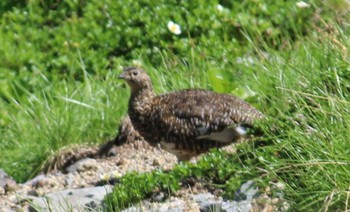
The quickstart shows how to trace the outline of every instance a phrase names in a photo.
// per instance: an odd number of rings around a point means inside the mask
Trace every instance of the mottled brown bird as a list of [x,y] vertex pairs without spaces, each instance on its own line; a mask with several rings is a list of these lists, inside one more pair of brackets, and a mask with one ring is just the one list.
[[135,129],[143,136],[146,141],[155,146],[159,145],[166,150],[176,155],[179,160],[188,160],[192,157],[208,151],[212,148],[225,146],[237,141],[246,136],[248,127],[252,126],[254,120],[263,118],[262,113],[244,101],[235,96],[198,89],[188,89],[161,95],[156,95],[153,89],[151,80],[148,74],[143,69],[136,67],[127,67],[119,76],[119,78],[125,80],[131,89],[131,95],[128,107],[128,113]]

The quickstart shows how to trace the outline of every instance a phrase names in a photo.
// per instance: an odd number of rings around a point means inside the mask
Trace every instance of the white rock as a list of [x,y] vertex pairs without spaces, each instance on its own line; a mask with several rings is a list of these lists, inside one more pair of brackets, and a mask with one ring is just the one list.
[[107,185],[106,186],[94,187],[75,189],[69,189],[57,192],[47,194],[40,198],[35,198],[31,204],[31,208],[36,210],[43,211],[52,211],[53,208],[55,212],[78,211],[84,211],[90,209],[98,209],[101,205],[102,201],[106,194],[111,193],[113,186]]

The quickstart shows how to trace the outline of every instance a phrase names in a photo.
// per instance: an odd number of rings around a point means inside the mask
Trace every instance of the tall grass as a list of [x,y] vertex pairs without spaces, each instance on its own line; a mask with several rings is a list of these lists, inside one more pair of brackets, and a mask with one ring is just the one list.
[[44,76],[41,80],[43,84],[47,84],[46,89],[39,91],[33,93],[23,88],[22,92],[27,93],[23,97],[15,98],[10,102],[4,105],[6,110],[14,112],[10,114],[11,123],[2,131],[0,147],[1,151],[1,157],[0,166],[7,168],[9,173],[17,179],[21,181],[26,179],[37,172],[42,163],[48,156],[64,146],[76,143],[100,143],[114,136],[118,125],[119,119],[125,112],[126,106],[126,99],[120,96],[127,95],[125,90],[121,88],[121,84],[115,81],[118,72],[114,71],[108,74],[104,79],[96,79],[95,77],[87,75],[84,82],[76,82],[73,80],[51,82],[46,80]]
[[255,154],[263,163],[268,175],[273,176],[278,180],[284,182],[287,187],[286,196],[293,203],[294,209],[307,210],[318,208],[324,210],[348,210],[348,191],[350,183],[348,178],[350,170],[348,145],[350,136],[348,128],[350,123],[349,108],[349,79],[347,75],[348,71],[349,59],[346,55],[348,46],[344,49],[337,45],[344,39],[348,39],[346,34],[341,34],[337,36],[324,34],[323,39],[318,40],[313,38],[307,39],[295,46],[293,51],[286,54],[275,53],[268,63],[262,64],[263,76],[267,77],[268,84],[275,81],[274,87],[263,87],[263,95],[268,102],[265,107],[269,108],[271,119],[270,123],[275,129],[274,131],[266,130],[275,144],[269,147],[257,150]]

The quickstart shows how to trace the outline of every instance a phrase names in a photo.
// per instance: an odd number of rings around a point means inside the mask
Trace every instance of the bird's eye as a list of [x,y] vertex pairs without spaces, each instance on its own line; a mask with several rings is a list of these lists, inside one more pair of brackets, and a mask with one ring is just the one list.
[[138,75],[138,71],[134,71],[133,73],[132,71],[133,76],[137,76]]

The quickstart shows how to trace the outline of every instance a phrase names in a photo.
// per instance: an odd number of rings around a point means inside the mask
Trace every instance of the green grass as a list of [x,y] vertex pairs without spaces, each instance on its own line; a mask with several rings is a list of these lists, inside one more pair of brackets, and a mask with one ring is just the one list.
[[242,79],[248,88],[256,93],[253,97],[258,107],[267,115],[268,119],[260,123],[266,133],[262,141],[248,144],[239,145],[237,155],[227,155],[217,152],[207,157],[194,165],[180,165],[168,173],[156,172],[139,175],[131,174],[124,177],[106,201],[113,205],[115,211],[120,207],[126,207],[149,196],[151,192],[160,189],[170,193],[178,190],[184,179],[191,177],[206,183],[210,187],[223,188],[225,198],[232,198],[235,190],[248,179],[256,181],[261,188],[272,185],[268,182],[281,182],[287,187],[283,192],[285,197],[291,204],[291,210],[311,210],[315,209],[329,211],[348,209],[349,199],[349,188],[350,160],[348,144],[350,138],[349,87],[348,69],[349,59],[344,56],[344,49],[340,48],[334,39],[347,40],[347,35],[341,34],[336,37],[330,37],[318,40],[313,37],[305,38],[301,41],[293,45],[293,51],[276,51],[272,49],[265,49],[263,53],[259,48],[254,57],[255,64],[246,69]]
[[6,103],[8,111],[10,109],[9,119],[12,120],[2,131],[0,148],[2,157],[1,166],[5,168],[9,168],[9,172],[18,180],[23,180],[37,173],[40,167],[47,157],[64,146],[76,143],[99,143],[104,142],[106,138],[115,136],[116,126],[118,125],[119,119],[125,112],[127,100],[121,101],[121,96],[127,95],[120,85],[115,82],[116,74],[107,75],[104,81],[95,79],[91,76],[87,76],[83,82],[65,81],[58,81],[54,84],[42,78],[42,83],[49,84],[45,90],[39,90],[36,92],[29,92],[26,88],[22,88],[27,95],[13,99],[10,103]]
[[[57,1],[34,1],[25,4],[11,1],[1,3],[0,16],[0,167],[21,182],[35,175],[44,161],[61,147],[77,143],[101,143],[115,136],[120,118],[125,115],[129,89],[116,79],[121,67],[139,60],[150,74],[159,93],[191,87],[198,87],[237,95],[245,99],[262,111],[269,118],[259,123],[266,133],[262,141],[239,145],[237,154],[229,155],[216,150],[196,164],[181,164],[169,172],[156,171],[144,174],[133,173],[124,177],[107,200],[111,207],[116,209],[128,206],[147,197],[157,188],[171,193],[176,191],[186,177],[193,177],[210,186],[224,189],[224,196],[230,198],[243,181],[255,180],[262,189],[272,182],[281,181],[287,188],[282,192],[291,204],[291,210],[349,210],[349,188],[350,156],[349,152],[350,124],[349,29],[348,4],[344,1],[312,1],[309,8],[298,8],[294,1],[279,2],[267,0],[234,2],[222,1],[223,11],[217,11],[217,1],[211,1],[204,6],[200,0],[194,2],[160,1]],[[178,36],[171,34],[165,26],[171,20],[181,25],[182,33]]]

